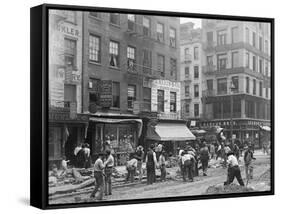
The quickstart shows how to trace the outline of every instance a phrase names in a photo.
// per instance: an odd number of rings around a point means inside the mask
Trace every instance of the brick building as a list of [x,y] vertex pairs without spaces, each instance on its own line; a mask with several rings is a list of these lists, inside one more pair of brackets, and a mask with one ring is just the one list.
[[[109,142],[117,157],[117,164],[123,164],[127,153],[134,150],[137,145],[141,144],[146,148],[149,141],[161,141],[162,137],[156,134],[157,130],[163,128],[172,121],[181,123],[182,128],[186,128],[184,121],[180,121],[180,86],[178,81],[179,77],[179,18],[112,13],[90,12],[84,12],[83,67],[83,99],[82,106],[83,112],[88,114],[90,118],[88,133],[88,141],[94,154],[104,149]],[[158,121],[156,129],[148,130],[153,119]],[[165,124],[160,123],[161,120],[166,120]],[[172,140],[165,137],[166,141]]]
[[188,23],[180,24],[180,43],[181,59],[180,76],[181,86],[182,94],[181,92],[182,114],[182,118],[186,120],[191,120],[195,121],[200,119],[202,116],[202,87],[203,83],[202,66],[202,62],[204,55],[202,48],[201,31],[203,30],[199,28],[194,29],[194,23],[190,22]]
[[49,15],[49,98],[49,142],[49,159],[50,163],[56,163],[60,161],[64,155],[69,160],[74,160],[73,151],[76,145],[83,142],[88,121],[87,115],[82,114],[82,95],[81,97],[82,84],[82,12],[57,10],[50,10]]
[[243,140],[249,140],[257,143],[259,140],[259,126],[270,126],[270,61],[270,25],[266,23],[213,20],[202,20],[202,39],[205,56],[202,65],[202,70],[204,75],[203,94],[203,120],[201,124],[204,127],[218,125],[224,127],[226,136],[231,138],[231,129],[234,137]]

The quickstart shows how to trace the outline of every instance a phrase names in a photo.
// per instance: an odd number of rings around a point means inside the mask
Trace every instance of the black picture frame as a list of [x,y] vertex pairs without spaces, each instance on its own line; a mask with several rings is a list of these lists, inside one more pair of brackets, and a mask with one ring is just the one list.
[[[43,4],[30,9],[30,24],[31,28],[30,35],[31,50],[30,61],[31,68],[30,79],[30,95],[31,99],[30,106],[30,122],[31,126],[30,131],[30,186],[30,204],[38,208],[43,209],[71,208],[78,207],[88,207],[114,205],[134,204],[145,203],[167,202],[189,200],[228,198],[270,195],[274,195],[275,184],[274,175],[274,169],[275,165],[274,158],[274,96],[275,92],[274,87],[274,78],[275,74],[274,63],[275,58],[274,51],[275,47],[274,28],[274,18],[251,17],[243,16],[220,15],[191,13],[184,12],[156,11],[138,10],[119,8],[114,8],[92,7],[67,5]],[[194,18],[218,19],[257,22],[265,22],[270,23],[271,51],[271,132],[271,168],[270,172],[271,176],[271,190],[263,192],[255,192],[230,194],[206,195],[202,195],[179,197],[156,198],[146,199],[138,199],[122,201],[104,201],[92,203],[62,204],[57,205],[48,203],[48,138],[48,69],[48,10],[51,9],[107,12],[130,13],[137,14],[170,16]]]

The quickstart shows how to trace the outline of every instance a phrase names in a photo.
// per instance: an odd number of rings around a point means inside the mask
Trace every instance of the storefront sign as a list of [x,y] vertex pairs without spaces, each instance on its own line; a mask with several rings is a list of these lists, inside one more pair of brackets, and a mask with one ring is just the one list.
[[79,71],[77,70],[66,70],[65,75],[65,82],[70,83],[79,83],[81,80],[81,75]]
[[70,102],[70,113],[69,114],[71,119],[75,119],[77,116],[77,107],[76,102]]
[[180,119],[180,118],[179,114],[170,112],[171,113],[160,112],[162,113],[158,113],[158,115],[157,115],[159,119],[176,119],[174,120],[179,119]]
[[[181,109],[180,102],[180,82],[172,82],[168,80],[153,80],[151,86],[152,86],[151,91],[151,111],[158,111],[158,90],[160,90],[164,91],[164,111],[165,115],[170,113],[173,115],[167,117],[174,117],[173,114],[175,114],[174,110],[175,111],[178,113]],[[176,109],[171,111],[171,92],[177,93],[176,94]]]
[[107,108],[112,106],[112,80],[101,80],[100,87],[100,105],[103,107],[107,107]]
[[78,37],[79,35],[79,30],[73,28],[69,26],[63,25],[59,25],[56,27],[58,28],[56,29],[62,33],[68,34],[69,35]]

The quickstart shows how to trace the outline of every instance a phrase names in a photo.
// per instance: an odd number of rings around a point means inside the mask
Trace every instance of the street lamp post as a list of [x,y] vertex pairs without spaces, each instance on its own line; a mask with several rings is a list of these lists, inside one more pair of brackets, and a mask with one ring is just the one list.
[[236,88],[234,84],[233,85],[233,81],[231,81],[230,92],[230,130],[231,144],[233,144],[233,92]]

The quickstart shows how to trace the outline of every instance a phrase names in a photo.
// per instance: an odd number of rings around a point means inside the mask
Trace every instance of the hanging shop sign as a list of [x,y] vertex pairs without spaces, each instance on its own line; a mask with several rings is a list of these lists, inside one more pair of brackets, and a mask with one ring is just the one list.
[[100,85],[100,106],[103,107],[108,108],[112,106],[112,80],[101,80]]

